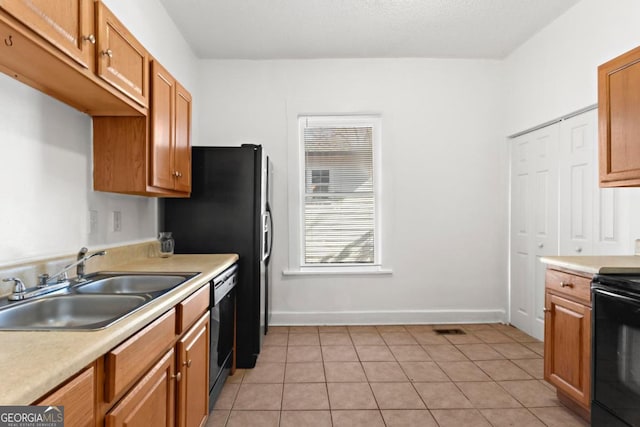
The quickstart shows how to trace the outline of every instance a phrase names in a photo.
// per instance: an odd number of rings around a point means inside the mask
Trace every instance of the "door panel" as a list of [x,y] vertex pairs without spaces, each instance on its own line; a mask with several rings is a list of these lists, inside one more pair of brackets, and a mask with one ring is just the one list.
[[534,336],[541,339],[544,332],[544,266],[540,261],[540,257],[557,254],[557,159],[558,125],[553,125],[515,138],[512,146],[511,213],[511,252],[510,321],[513,325]]
[[176,173],[175,184],[175,190],[189,192],[191,191],[191,96],[186,89],[176,82],[175,107],[175,140],[174,163],[173,167]]
[[597,191],[594,160],[596,143],[595,139],[596,111],[590,111],[563,121],[561,127],[561,142],[559,150],[561,168],[559,172],[560,198],[560,251],[560,255],[593,255],[593,215],[594,201],[593,196]]
[[168,189],[174,189],[174,180],[171,155],[173,149],[174,127],[173,123],[174,111],[174,93],[175,81],[166,70],[156,61],[152,61],[151,67],[152,73],[151,125],[151,141],[150,145],[151,155],[151,164],[149,181],[152,186]]
[[139,103],[144,107],[148,107],[149,65],[148,53],[140,43],[136,40],[103,3],[99,2],[97,6],[97,23],[98,27],[97,48],[98,52],[97,69],[97,74],[106,81]]

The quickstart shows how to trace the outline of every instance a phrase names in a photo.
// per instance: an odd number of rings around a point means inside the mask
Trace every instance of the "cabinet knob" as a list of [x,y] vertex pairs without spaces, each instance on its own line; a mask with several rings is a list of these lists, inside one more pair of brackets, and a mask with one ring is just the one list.
[[183,362],[183,365],[187,367],[188,368],[190,368],[192,364],[192,360],[190,359],[187,361]]
[[82,39],[91,43],[91,44],[95,44],[96,43],[96,39],[94,35],[92,34],[91,34],[87,36],[83,36]]
[[176,382],[180,382],[182,376],[181,372],[179,372],[177,373],[170,378],[177,380],[176,381]]
[[104,56],[108,56],[110,58],[114,57],[113,56],[113,51],[110,49],[108,49],[102,52],[103,57]]
[[581,253],[582,252],[582,248],[580,247],[576,247],[575,250],[577,253]]
[[182,173],[178,171],[175,171],[173,174],[174,176],[178,178],[178,177],[182,177]]
[[567,287],[572,288],[574,285],[570,282],[566,282],[562,281],[561,280],[560,285],[562,288]]
[[546,313],[551,311],[551,310],[545,307],[544,309],[543,307],[543,312]]
[[544,246],[544,244],[543,243],[539,243],[538,246],[538,248],[542,249]]

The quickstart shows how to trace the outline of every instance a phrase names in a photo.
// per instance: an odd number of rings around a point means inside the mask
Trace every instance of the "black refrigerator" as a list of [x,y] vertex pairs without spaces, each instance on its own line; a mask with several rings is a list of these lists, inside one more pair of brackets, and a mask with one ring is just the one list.
[[237,253],[239,257],[238,282],[236,286],[236,363],[238,368],[254,368],[268,326],[270,314],[269,305],[269,263],[273,238],[270,205],[271,184],[270,179],[271,168],[269,159],[261,145],[244,145],[237,147],[192,147],[192,191],[190,199],[164,199],[159,204],[159,224],[162,230],[172,232],[175,240],[175,252],[185,254],[220,253]]

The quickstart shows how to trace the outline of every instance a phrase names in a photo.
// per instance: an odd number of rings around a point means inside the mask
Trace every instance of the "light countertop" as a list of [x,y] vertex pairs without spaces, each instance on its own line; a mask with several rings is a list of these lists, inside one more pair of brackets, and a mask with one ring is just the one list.
[[236,254],[214,254],[212,255],[174,255],[169,258],[145,258],[114,266],[112,271],[185,272],[200,272],[200,274],[152,301],[135,313],[102,330],[92,331],[0,331],[0,405],[13,405],[30,404],[122,342],[205,284],[239,259]]
[[630,255],[628,256],[556,256],[542,257],[540,261],[550,266],[554,266],[585,273],[592,274],[605,274],[628,273],[640,273],[640,256],[636,255]]

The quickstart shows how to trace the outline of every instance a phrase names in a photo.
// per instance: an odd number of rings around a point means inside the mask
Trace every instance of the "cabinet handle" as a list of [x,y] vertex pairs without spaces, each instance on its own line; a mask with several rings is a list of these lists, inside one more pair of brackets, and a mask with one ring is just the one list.
[[87,41],[91,43],[91,44],[95,44],[96,43],[96,39],[94,35],[92,34],[90,34],[90,35],[82,37],[83,41]]
[[111,49],[107,49],[107,50],[102,52],[103,57],[104,56],[108,56],[110,58],[114,57],[113,56],[113,51]]
[[543,307],[543,312],[546,313],[551,311],[551,310],[545,307],[544,309]]
[[173,174],[176,178],[181,177],[182,177],[182,176],[181,172],[177,171],[176,170]]
[[176,380],[176,382],[180,382],[182,376],[181,372],[180,372],[176,373],[177,374],[171,376],[171,378]]
[[192,360],[191,359],[187,360],[189,361],[183,362],[183,366],[187,366],[185,367],[190,368],[192,364]]
[[13,45],[12,35],[9,35],[7,39],[6,37],[4,40],[5,45],[8,47],[14,46]]
[[561,281],[560,284],[560,286],[564,288],[565,287],[573,288],[571,287],[575,286],[570,282],[567,282]]

